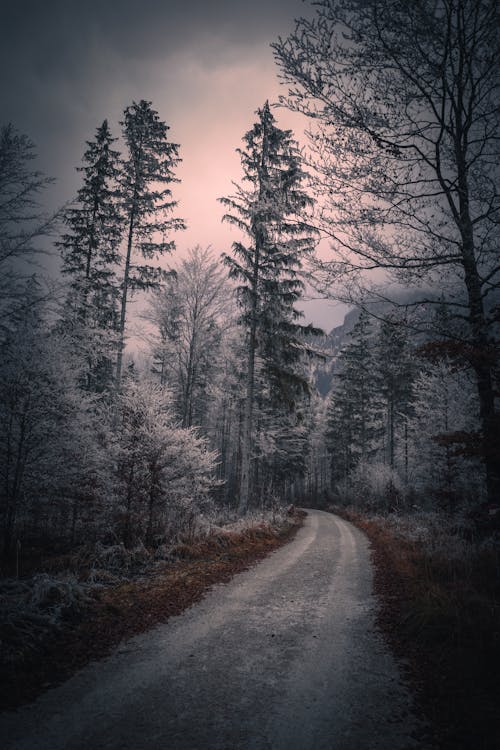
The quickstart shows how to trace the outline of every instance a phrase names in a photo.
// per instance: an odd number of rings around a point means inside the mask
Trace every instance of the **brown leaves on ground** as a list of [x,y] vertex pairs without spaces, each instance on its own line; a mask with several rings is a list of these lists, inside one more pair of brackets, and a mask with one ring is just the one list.
[[368,518],[356,513],[347,513],[346,518],[365,531],[371,542],[375,573],[375,590],[379,599],[379,624],[400,660],[407,668],[408,676],[414,687],[418,703],[432,724],[434,746],[443,750],[492,750],[500,747],[498,708],[500,685],[497,666],[500,661],[500,598],[497,564],[494,553],[471,548],[471,555],[462,559],[449,559],[438,551],[432,554],[420,543],[396,534],[384,520]]
[[289,522],[279,531],[265,525],[258,525],[239,532],[223,532],[215,533],[206,538],[178,545],[173,551],[176,560],[166,562],[141,578],[98,590],[94,599],[79,621],[54,633],[36,654],[27,654],[25,660],[3,675],[0,690],[0,708],[9,709],[32,700],[45,689],[61,682],[91,661],[105,656],[124,639],[136,635],[184,610],[199,600],[214,584],[229,581],[235,574],[244,570],[293,538],[302,522],[301,514],[295,513]]

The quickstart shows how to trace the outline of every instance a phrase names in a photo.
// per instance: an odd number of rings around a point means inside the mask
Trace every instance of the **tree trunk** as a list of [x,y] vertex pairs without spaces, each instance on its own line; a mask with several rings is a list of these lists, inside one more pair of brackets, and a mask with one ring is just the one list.
[[[246,391],[242,430],[241,451],[241,463],[240,486],[238,512],[243,515],[247,511],[250,491],[250,473],[251,451],[254,394],[256,337],[256,311],[254,311],[249,334],[247,367],[246,378]],[[256,294],[255,296],[254,308],[256,306]]]
[[500,495],[500,478],[499,455],[500,440],[499,429],[499,420],[495,410],[495,398],[492,374],[494,352],[487,335],[486,324],[477,271],[474,263],[464,262],[466,272],[465,277],[468,293],[473,349],[471,363],[475,373],[480,410],[480,418],[482,437],[482,455],[485,467],[488,502],[498,502]]
[[115,384],[116,393],[119,393],[121,386],[123,356],[125,341],[125,331],[126,313],[129,278],[134,226],[135,220],[135,204],[136,198],[134,198],[134,205],[132,208],[130,218],[127,245],[127,251],[124,274],[121,302],[121,307],[119,329],[119,339],[117,360]]
[[[462,241],[462,253],[465,283],[468,295],[469,319],[472,337],[472,352],[471,363],[475,373],[480,409],[480,417],[482,436],[482,455],[485,467],[488,501],[494,503],[500,499],[500,450],[499,420],[495,408],[495,396],[492,373],[495,363],[495,349],[489,338],[482,294],[482,289],[476,259],[473,226],[469,208],[469,192],[464,151],[457,145],[458,185],[460,219],[459,224]],[[463,136],[459,126],[457,131],[460,142]]]

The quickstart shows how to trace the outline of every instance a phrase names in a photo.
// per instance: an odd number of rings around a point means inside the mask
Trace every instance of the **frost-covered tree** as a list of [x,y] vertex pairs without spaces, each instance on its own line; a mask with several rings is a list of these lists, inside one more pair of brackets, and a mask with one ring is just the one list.
[[98,391],[111,386],[117,345],[119,285],[116,274],[120,258],[119,247],[122,238],[123,220],[117,203],[117,182],[119,171],[119,153],[112,148],[115,139],[111,135],[106,119],[97,130],[94,140],[88,142],[83,158],[83,166],[76,168],[83,174],[83,183],[77,194],[76,202],[62,214],[66,230],[58,244],[62,254],[62,273],[68,279],[69,287],[63,315],[67,326],[72,330],[77,345],[88,363],[84,387]]
[[339,357],[339,371],[331,393],[327,417],[328,428],[326,434],[328,447],[332,457],[332,480],[347,482],[349,475],[359,462],[366,463],[380,452],[384,430],[383,409],[380,374],[377,370],[374,341],[375,331],[369,316],[363,310],[349,337],[349,342],[342,351]]
[[246,331],[247,359],[245,369],[246,389],[241,441],[241,477],[239,495],[239,510],[245,513],[251,494],[251,461],[256,393],[256,355],[259,355],[275,403],[281,402],[292,408],[298,392],[304,389],[305,383],[298,364],[307,348],[303,336],[313,328],[301,326],[298,321],[302,314],[294,307],[303,292],[303,284],[299,277],[303,257],[314,248],[314,233],[308,220],[308,210],[313,204],[304,187],[305,178],[297,145],[289,131],[279,129],[267,103],[257,113],[259,119],[243,138],[245,147],[239,150],[243,172],[243,183],[234,196],[219,199],[229,211],[223,218],[246,234],[247,242],[233,243],[233,256],[224,256],[231,278],[238,280],[237,295],[242,310],[241,322]]
[[238,495],[241,456],[239,442],[243,411],[244,389],[244,376],[243,367],[247,355],[243,333],[237,322],[236,310],[232,308],[230,316],[226,321],[218,348],[216,366],[212,373],[212,379],[209,387],[204,430],[212,448],[217,451],[219,458],[217,469],[217,477],[225,482],[220,488],[219,494],[229,505],[233,505]]
[[26,294],[25,313],[1,345],[0,388],[0,476],[2,539],[3,553],[8,556],[15,541],[44,535],[46,543],[56,538],[68,540],[73,535],[80,516],[96,516],[96,497],[103,486],[103,475],[100,468],[102,457],[97,442],[98,406],[94,398],[77,387],[79,360],[72,351],[72,340],[49,329],[43,320],[40,306],[31,304],[31,298],[38,293],[30,281]]
[[2,335],[9,327],[12,318],[24,315],[23,304],[35,305],[43,301],[47,294],[39,288],[37,297],[30,296],[29,303],[24,293],[26,278],[32,275],[36,261],[45,250],[43,240],[52,231],[53,219],[46,217],[40,209],[39,202],[40,194],[52,181],[35,168],[33,164],[36,157],[34,145],[27,136],[19,132],[11,124],[0,127],[0,331]]
[[114,456],[117,462],[117,498],[118,506],[115,510],[115,523],[121,524],[121,537],[126,545],[139,541],[149,545],[158,544],[173,534],[192,529],[200,513],[210,508],[211,494],[216,485],[215,476],[216,454],[208,449],[206,442],[193,428],[186,429],[178,426],[169,390],[153,382],[127,378],[118,402],[120,416]]
[[214,380],[219,358],[219,350],[223,333],[231,316],[232,291],[220,263],[209,250],[198,246],[189,251],[187,256],[179,265],[174,276],[167,280],[165,286],[154,294],[149,317],[159,329],[159,336],[154,346],[155,368],[159,373],[161,382],[168,384],[174,393],[177,411],[184,427],[203,424],[208,404],[210,385]]
[[[464,499],[476,502],[485,492],[484,480],[479,463],[480,457],[479,422],[477,414],[477,398],[472,373],[459,369],[442,360],[421,372],[416,378],[412,388],[411,403],[411,414],[408,418],[408,441],[409,481],[423,500],[434,498],[448,510],[452,510],[455,504]],[[464,450],[464,441],[468,442],[469,450]]]
[[367,287],[373,269],[383,269],[392,280],[421,289],[420,302],[432,299],[425,290],[439,288],[448,307],[468,324],[463,344],[475,376],[482,435],[482,449],[490,501],[496,502],[500,493],[500,418],[496,402],[498,363],[498,293],[500,285],[498,199],[500,111],[498,105],[499,65],[499,3],[493,0],[391,0],[319,0],[314,18],[298,20],[294,33],[276,43],[275,51],[285,82],[289,84],[288,106],[309,116],[314,124],[311,143],[317,174],[317,185],[324,207],[322,229],[331,238],[336,257],[327,265],[326,284],[348,278]]
[[402,317],[393,313],[381,322],[374,348],[375,365],[380,385],[380,394],[385,403],[386,418],[385,432],[386,460],[391,468],[395,468],[395,457],[396,447],[399,439],[404,442],[406,429],[405,424],[410,408],[409,404],[410,400],[411,386],[415,368],[414,360],[415,356],[409,341],[408,329]]
[[307,476],[307,495],[316,501],[323,496],[331,488],[331,457],[328,450],[326,434],[328,430],[327,419],[327,413],[329,402],[318,393],[313,393],[308,414],[310,422],[309,448]]
[[256,404],[255,417],[254,453],[255,457],[254,478],[254,492],[262,501],[278,499],[282,501],[293,501],[296,494],[304,495],[304,479],[307,472],[310,449],[309,443],[311,428],[310,421],[307,417],[309,408],[309,398],[304,398],[302,403],[296,400],[295,409],[277,408],[273,401],[267,382],[259,377],[259,393]]
[[138,289],[147,290],[156,288],[169,276],[161,266],[152,266],[152,261],[160,258],[174,249],[176,243],[169,237],[172,231],[184,228],[183,220],[171,216],[177,204],[172,197],[171,184],[178,181],[173,172],[179,161],[178,146],[167,139],[168,126],[164,123],[148,101],[142,100],[125,109],[122,126],[127,152],[122,166],[120,182],[120,202],[126,224],[126,245],[120,305],[119,332],[119,342],[116,373],[116,385],[119,390],[121,380],[127,307],[130,294]]

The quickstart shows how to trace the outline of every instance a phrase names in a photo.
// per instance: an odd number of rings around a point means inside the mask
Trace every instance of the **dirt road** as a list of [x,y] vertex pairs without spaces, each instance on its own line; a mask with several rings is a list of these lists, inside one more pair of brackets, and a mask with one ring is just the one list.
[[211,591],[204,600],[171,621],[123,644],[110,658],[88,666],[65,684],[48,692],[32,705],[0,717],[0,736],[4,750],[119,750],[399,750],[424,747],[412,737],[417,727],[408,693],[401,682],[395,662],[375,628],[375,602],[372,593],[372,576],[367,540],[358,530],[336,516],[311,510],[296,538],[248,571]]

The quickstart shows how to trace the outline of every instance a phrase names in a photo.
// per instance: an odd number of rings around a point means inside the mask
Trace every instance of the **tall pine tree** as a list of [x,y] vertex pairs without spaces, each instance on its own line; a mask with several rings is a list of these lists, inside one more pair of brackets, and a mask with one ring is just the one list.
[[[410,346],[406,321],[400,316],[394,314],[387,317],[380,325],[375,350],[376,366],[380,382],[380,392],[385,402],[386,416],[386,461],[392,469],[395,465],[395,457],[399,436],[405,442],[406,424],[410,409],[409,405],[412,381],[415,374],[414,353]],[[407,474],[407,461],[405,461],[405,478]],[[404,436],[398,435],[401,430]]]
[[119,290],[116,275],[123,222],[117,203],[116,185],[119,169],[119,154],[111,147],[115,139],[111,135],[107,120],[98,128],[94,140],[88,142],[83,158],[83,166],[76,169],[83,174],[83,186],[78,190],[76,202],[66,210],[63,218],[67,231],[58,243],[62,254],[62,273],[69,278],[69,287],[64,314],[65,322],[70,325],[79,347],[83,351],[87,364],[86,387],[93,390],[101,390],[110,384],[116,348],[116,337],[118,322],[118,305]]
[[350,341],[342,351],[339,358],[340,370],[336,385],[332,391],[328,414],[327,438],[329,450],[332,456],[332,482],[341,480],[347,485],[349,475],[358,463],[365,463],[375,457],[380,450],[384,433],[384,406],[381,393],[381,384],[374,352],[374,333],[372,324],[367,313],[362,311],[359,318],[350,335]]
[[149,101],[141,100],[125,109],[122,125],[124,138],[128,152],[124,162],[120,184],[122,209],[126,220],[127,232],[125,261],[121,295],[119,330],[119,344],[116,373],[116,386],[119,390],[121,380],[127,307],[130,293],[138,289],[146,290],[157,288],[168,274],[162,267],[152,265],[151,261],[171,252],[175,247],[175,242],[169,238],[170,232],[185,228],[183,220],[170,216],[177,204],[172,198],[171,184],[178,181],[174,175],[174,169],[180,161],[178,157],[178,145],[167,141],[168,126],[162,122]]
[[239,281],[238,296],[242,310],[241,323],[245,326],[247,339],[246,386],[241,443],[241,472],[239,498],[240,513],[246,511],[251,493],[251,450],[254,428],[254,408],[256,396],[256,354],[261,359],[274,402],[293,408],[298,393],[306,385],[297,365],[307,348],[302,337],[307,333],[316,330],[299,324],[301,314],[294,306],[303,292],[303,284],[298,276],[303,256],[314,248],[314,233],[307,219],[307,212],[313,202],[304,189],[305,174],[302,169],[299,151],[290,131],[278,129],[267,101],[257,112],[258,120],[244,138],[245,149],[239,149],[245,186],[237,186],[237,195],[219,199],[229,209],[224,219],[239,228],[247,237],[247,243],[237,242],[233,243],[233,256],[224,256],[231,277]]

